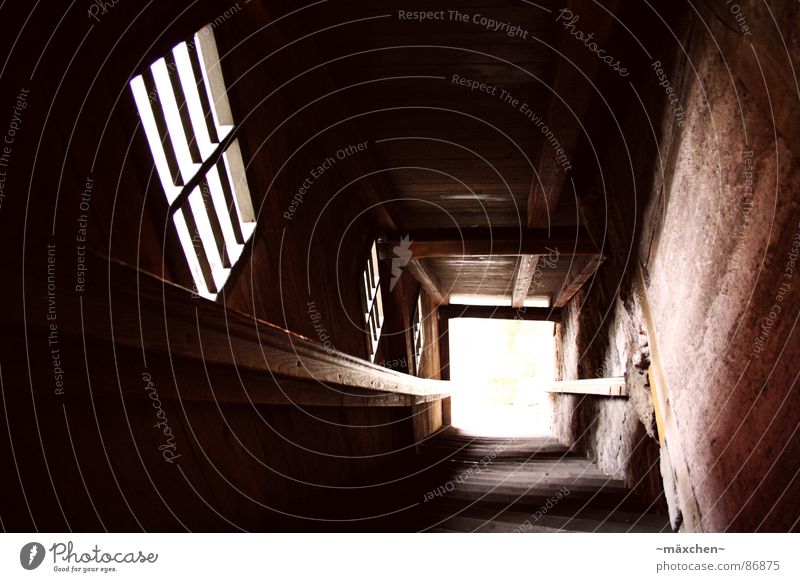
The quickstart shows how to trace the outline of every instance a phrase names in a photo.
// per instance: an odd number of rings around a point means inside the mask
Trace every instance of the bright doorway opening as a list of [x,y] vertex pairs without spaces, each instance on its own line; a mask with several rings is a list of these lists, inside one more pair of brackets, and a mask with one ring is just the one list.
[[452,388],[452,424],[467,433],[497,436],[520,436],[549,435],[552,411],[549,393],[544,390],[555,378],[555,357],[554,326],[552,322],[488,319],[454,318],[449,321],[450,373]]

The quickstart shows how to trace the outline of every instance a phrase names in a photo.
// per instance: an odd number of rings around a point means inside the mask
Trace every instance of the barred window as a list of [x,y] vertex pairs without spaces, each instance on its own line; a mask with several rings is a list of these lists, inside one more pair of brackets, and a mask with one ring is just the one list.
[[422,297],[421,293],[418,297],[413,318],[412,328],[414,351],[414,368],[417,375],[419,374],[424,343],[423,322],[422,301]]
[[170,217],[188,264],[198,295],[215,300],[255,228],[255,218],[242,157],[237,140],[212,28],[206,25],[190,40],[180,43],[131,81],[130,85],[158,175],[168,203]]
[[363,275],[363,290],[362,299],[366,328],[369,338],[368,345],[370,362],[374,362],[384,318],[380,285],[379,264],[377,250],[377,244],[373,242]]

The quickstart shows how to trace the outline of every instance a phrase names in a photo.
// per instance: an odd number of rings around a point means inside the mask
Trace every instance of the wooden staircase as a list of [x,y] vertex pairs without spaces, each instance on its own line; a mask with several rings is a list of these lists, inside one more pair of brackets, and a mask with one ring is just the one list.
[[337,491],[306,507],[322,521],[307,522],[301,529],[334,531],[491,532],[670,532],[667,516],[645,513],[622,482],[604,475],[591,461],[574,454],[552,437],[490,437],[468,434],[450,427],[418,445],[416,454],[408,456],[408,461],[369,475],[365,486]]

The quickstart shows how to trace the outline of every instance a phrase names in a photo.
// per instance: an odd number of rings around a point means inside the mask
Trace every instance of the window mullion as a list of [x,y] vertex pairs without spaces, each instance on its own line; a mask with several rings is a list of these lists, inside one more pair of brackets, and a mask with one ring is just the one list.
[[170,213],[173,214],[178,207],[191,193],[200,183],[204,177],[213,166],[221,157],[235,137],[235,132],[231,131],[222,142],[217,146],[212,154],[204,161],[199,170],[186,184],[170,206]]
[[210,27],[204,27],[189,41],[180,43],[129,82],[167,201],[168,215],[188,262],[193,281],[201,295],[213,299],[224,285],[255,229],[255,215],[237,137],[239,128],[234,125],[213,33]]

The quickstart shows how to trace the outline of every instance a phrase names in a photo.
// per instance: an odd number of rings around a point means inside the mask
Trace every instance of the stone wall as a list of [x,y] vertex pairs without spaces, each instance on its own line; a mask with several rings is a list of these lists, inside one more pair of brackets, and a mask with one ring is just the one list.
[[[590,288],[574,298],[566,311],[560,335],[564,341],[559,362],[562,378],[583,378],[624,373],[632,396],[627,401],[593,397],[559,396],[555,405],[554,429],[563,441],[590,454],[605,471],[634,479],[643,472],[655,449],[653,414],[647,375],[650,353],[635,282],[640,265],[652,312],[671,406],[679,430],[671,438],[680,442],[688,472],[688,488],[696,500],[700,518],[691,527],[708,531],[784,531],[798,528],[798,509],[792,501],[798,495],[800,398],[795,386],[800,345],[795,331],[800,303],[800,276],[792,263],[800,238],[800,181],[793,129],[797,121],[797,89],[787,74],[789,61],[797,62],[797,7],[778,6],[790,54],[775,52],[779,31],[763,19],[755,3],[742,3],[754,27],[753,37],[731,37],[730,29],[706,14],[690,16],[687,41],[667,70],[686,114],[679,127],[671,109],[648,117],[658,148],[655,168],[635,164],[638,148],[653,151],[642,130],[633,130],[634,113],[627,116],[626,148],[609,148],[608,159],[632,151],[635,187],[645,189],[640,223],[631,230],[610,210],[607,222],[610,259]],[[597,212],[602,201],[624,213],[626,195],[612,171],[600,196],[597,177],[581,201],[585,217]],[[623,262],[632,248],[637,260]],[[636,453],[639,442],[647,452]],[[763,76],[752,75],[760,66]]]

